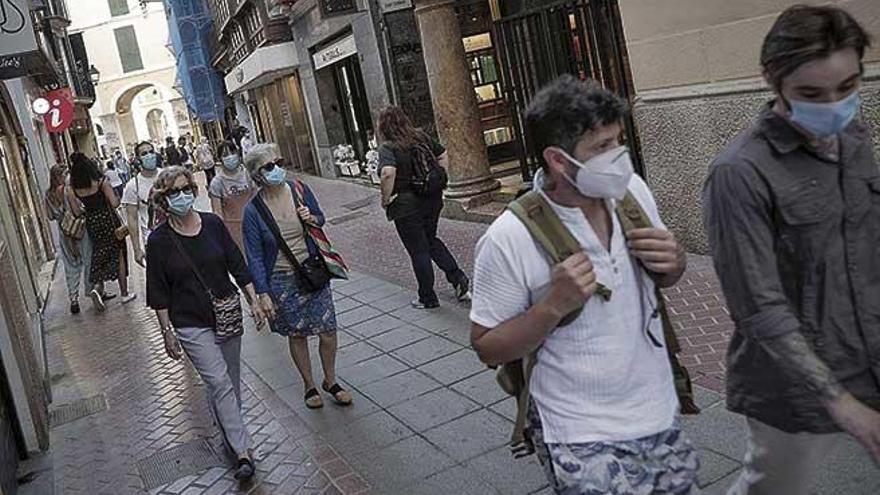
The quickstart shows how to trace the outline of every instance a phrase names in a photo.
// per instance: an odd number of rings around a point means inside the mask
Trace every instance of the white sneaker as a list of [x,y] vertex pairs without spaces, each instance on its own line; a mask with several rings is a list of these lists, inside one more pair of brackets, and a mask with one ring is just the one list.
[[130,294],[122,297],[121,300],[121,304],[125,305],[133,301],[137,298],[137,294],[133,293]]
[[90,296],[92,300],[96,310],[99,312],[103,312],[106,310],[106,306],[100,293],[96,290],[91,290]]

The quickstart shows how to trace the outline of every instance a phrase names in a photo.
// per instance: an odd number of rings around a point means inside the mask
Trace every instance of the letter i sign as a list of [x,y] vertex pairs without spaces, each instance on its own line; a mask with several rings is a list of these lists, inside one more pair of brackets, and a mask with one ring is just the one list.
[[62,133],[70,126],[74,118],[74,103],[72,93],[69,87],[48,92],[47,98],[49,105],[49,109],[43,117],[48,132],[53,133]]

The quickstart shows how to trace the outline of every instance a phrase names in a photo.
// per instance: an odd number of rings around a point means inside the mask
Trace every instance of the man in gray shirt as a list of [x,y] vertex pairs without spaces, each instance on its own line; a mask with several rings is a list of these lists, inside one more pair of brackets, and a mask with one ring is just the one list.
[[795,6],[782,13],[765,39],[761,56],[764,75],[778,97],[764,108],[755,123],[730,143],[712,163],[704,192],[704,208],[712,255],[736,328],[728,350],[727,407],[748,417],[749,443],[744,472],[729,494],[808,494],[811,471],[841,429],[854,436],[880,462],[880,310],[880,176],[867,126],[858,119],[863,56],[870,40],[867,34],[849,14],[839,8]]

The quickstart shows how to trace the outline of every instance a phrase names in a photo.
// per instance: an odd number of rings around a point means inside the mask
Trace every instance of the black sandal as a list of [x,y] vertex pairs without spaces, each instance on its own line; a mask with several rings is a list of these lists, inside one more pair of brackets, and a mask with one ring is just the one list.
[[322,387],[325,392],[333,396],[334,400],[338,405],[347,406],[353,404],[353,399],[350,393],[345,390],[337,383],[330,386],[326,383],[322,383]]
[[323,401],[317,389],[315,388],[310,388],[305,394],[304,399],[306,406],[310,409],[318,409],[323,407]]
[[237,467],[234,476],[235,479],[240,481],[247,480],[253,477],[256,473],[254,462],[250,458],[246,457],[238,460]]

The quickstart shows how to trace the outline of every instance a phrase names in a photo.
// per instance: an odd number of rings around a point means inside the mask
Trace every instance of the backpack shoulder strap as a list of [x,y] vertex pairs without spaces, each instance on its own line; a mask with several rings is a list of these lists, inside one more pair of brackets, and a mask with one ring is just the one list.
[[523,223],[529,232],[550,257],[554,264],[560,263],[582,249],[579,243],[564,224],[544,197],[539,192],[531,191],[510,203],[507,208]]
[[616,211],[625,234],[636,229],[649,228],[653,228],[653,223],[639,202],[635,197],[631,191],[627,191],[625,197],[617,203]]

